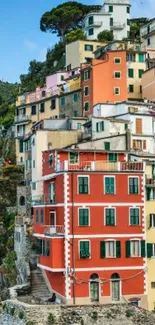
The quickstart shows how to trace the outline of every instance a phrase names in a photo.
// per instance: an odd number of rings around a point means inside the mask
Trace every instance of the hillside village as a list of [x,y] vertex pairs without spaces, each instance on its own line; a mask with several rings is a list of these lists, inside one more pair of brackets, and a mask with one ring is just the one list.
[[[73,318],[76,325],[99,324],[113,324],[121,321],[120,315],[112,320],[106,320],[107,308],[123,309],[122,324],[143,324],[138,315],[145,316],[144,324],[155,324],[154,314],[155,306],[155,140],[155,19],[146,19],[146,23],[141,25],[138,38],[131,39],[130,23],[132,19],[130,0],[105,0],[100,10],[87,13],[82,22],[82,31],[85,38],[66,43],[61,60],[61,67],[51,74],[46,76],[46,81],[44,86],[38,84],[34,92],[24,92],[17,97],[14,113],[14,122],[1,129],[1,166],[0,181],[4,182],[4,190],[0,195],[0,203],[7,206],[8,213],[15,214],[15,223],[13,228],[12,218],[6,225],[10,232],[7,240],[14,241],[14,247],[10,244],[7,254],[0,255],[0,295],[3,308],[0,315],[0,324],[19,324],[24,325],[45,324],[45,314],[49,324],[73,324]],[[40,309],[43,316],[39,321],[26,318],[32,308]],[[77,315],[81,314],[78,308],[88,309],[90,318],[74,317],[77,305]],[[98,35],[103,36],[103,32],[113,39],[99,41]],[[69,308],[66,320],[62,314],[62,305]],[[3,220],[0,224],[0,235],[3,235]],[[94,306],[98,306],[100,316],[93,310]],[[6,197],[6,191],[10,193],[8,203]],[[7,178],[8,172],[13,181]],[[4,240],[1,247],[7,245]],[[54,61],[55,68],[59,62]],[[9,181],[12,187],[9,191]],[[62,318],[57,318],[58,313]]]

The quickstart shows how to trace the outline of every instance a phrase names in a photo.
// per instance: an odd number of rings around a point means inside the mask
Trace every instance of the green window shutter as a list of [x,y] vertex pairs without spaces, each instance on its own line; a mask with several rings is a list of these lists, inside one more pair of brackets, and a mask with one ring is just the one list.
[[139,213],[139,209],[135,209],[135,224],[138,225],[139,225],[139,216],[140,218]]
[[111,209],[111,225],[114,226],[115,226],[115,210],[113,209]]
[[113,12],[113,6],[109,6],[109,12]]
[[88,258],[90,256],[90,252],[89,241],[81,241],[80,244],[80,258]]
[[110,214],[110,209],[106,209],[106,226],[107,226],[111,225]]
[[46,256],[50,256],[50,241],[46,241]]
[[116,258],[120,258],[121,256],[121,242],[120,241],[116,241]]
[[87,194],[88,194],[88,178],[86,177],[84,177],[84,193]]
[[78,179],[79,187],[79,194],[82,194],[83,192],[83,177],[79,177]]
[[130,25],[130,19],[127,19],[127,25]]
[[105,149],[106,150],[110,150],[110,142],[106,142],[104,143]]
[[139,225],[139,209],[130,209],[130,224],[133,225]]
[[145,249],[145,240],[141,240],[141,257],[145,257],[146,256]]
[[104,121],[102,121],[101,124],[101,130],[104,131]]
[[147,257],[150,258],[152,257],[153,253],[153,245],[151,243],[147,243]]
[[110,193],[110,178],[106,177],[105,178],[105,193],[108,194]]
[[99,123],[96,123],[96,132],[99,132]]
[[130,7],[127,7],[127,13],[130,14]]
[[150,214],[150,229],[152,226],[152,214]]
[[148,201],[150,201],[150,197],[151,189],[149,187],[146,191],[147,202]]
[[78,101],[78,95],[79,94],[75,93],[73,95],[73,101],[76,102]]
[[89,19],[89,25],[92,25],[94,21],[94,17],[92,16],[90,16]]
[[105,247],[105,243],[106,242],[102,241],[100,243],[100,258],[105,258],[106,254]]
[[113,26],[113,18],[110,18],[110,26]]
[[88,226],[89,224],[89,210],[87,209],[79,209],[79,225],[82,226]]
[[84,79],[84,71],[82,71],[81,74],[81,81],[85,80]]
[[90,70],[88,70],[88,79],[90,79]]
[[117,162],[117,153],[109,153],[109,162]]
[[138,71],[139,75],[139,78],[142,78],[142,75],[144,71],[143,69],[139,69]]
[[127,258],[131,256],[131,248],[130,250],[131,245],[130,241],[126,241],[126,256]]
[[46,255],[45,245],[45,241],[43,239],[43,250],[42,255],[46,256],[44,255]]
[[39,217],[38,208],[36,211],[36,223],[39,223]]
[[134,70],[132,69],[128,69],[128,76],[129,78],[133,78],[134,76]]
[[141,63],[145,62],[145,58],[144,53],[139,53],[139,62],[141,62]]
[[44,224],[44,211],[45,210],[41,209],[40,218],[40,223],[43,224]]
[[113,194],[114,194],[114,178],[112,176],[110,179],[110,193]]

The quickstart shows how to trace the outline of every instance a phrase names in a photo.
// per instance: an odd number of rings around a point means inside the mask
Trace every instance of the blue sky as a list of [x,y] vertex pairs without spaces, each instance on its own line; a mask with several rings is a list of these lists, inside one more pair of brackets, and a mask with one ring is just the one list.
[[[5,81],[14,82],[19,80],[19,74],[26,73],[29,65],[29,62],[34,59],[43,61],[45,58],[47,48],[52,47],[56,41],[56,36],[50,33],[45,33],[41,32],[39,26],[40,18],[43,13],[63,2],[64,1],[46,0],[0,0],[1,27],[0,28],[0,79]],[[152,14],[155,13],[155,0],[131,0],[133,6],[132,9],[132,17],[145,16],[152,17]],[[100,4],[104,2],[101,0],[84,0],[83,2],[87,4]]]

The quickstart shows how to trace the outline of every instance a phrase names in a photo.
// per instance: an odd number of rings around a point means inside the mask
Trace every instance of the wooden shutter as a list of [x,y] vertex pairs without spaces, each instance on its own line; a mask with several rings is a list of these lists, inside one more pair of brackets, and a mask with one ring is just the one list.
[[110,179],[111,178],[107,177],[105,179],[105,193],[108,194],[110,193]]
[[145,240],[141,240],[141,257],[145,257],[146,256],[145,249]]
[[152,214],[150,214],[150,229],[152,226]]
[[112,226],[116,225],[115,224],[115,211],[116,210],[112,209],[109,211],[111,212],[111,216],[110,221]]
[[126,241],[126,257],[130,257],[131,255],[131,248],[130,250],[131,245],[130,241]]
[[116,258],[120,258],[121,256],[121,242],[120,241],[116,241]]
[[110,193],[113,194],[114,194],[114,177],[110,177]]
[[143,149],[146,150],[146,140],[143,140]]
[[83,177],[84,193],[84,194],[88,194],[88,177]]
[[136,149],[137,145],[136,147],[136,140],[133,140],[133,149]]
[[110,209],[106,209],[106,226],[111,225],[110,214]]
[[147,243],[147,257],[150,258],[152,257],[153,253],[152,247],[153,248],[151,243]]
[[96,123],[96,132],[99,132],[99,123]]
[[142,134],[142,119],[136,118],[136,133],[138,134]]
[[101,241],[100,244],[100,258],[105,258],[106,253],[105,248],[105,241]]
[[149,188],[146,189],[147,201],[151,200],[150,199],[151,189]]

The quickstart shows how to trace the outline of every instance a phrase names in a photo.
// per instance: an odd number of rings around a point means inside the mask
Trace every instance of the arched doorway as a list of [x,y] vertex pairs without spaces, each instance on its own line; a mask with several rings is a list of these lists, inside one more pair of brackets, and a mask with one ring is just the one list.
[[19,200],[20,207],[21,206],[25,206],[25,197],[23,196],[21,196]]
[[118,273],[113,273],[111,277],[111,293],[112,301],[120,301],[120,277]]
[[90,297],[92,302],[99,302],[99,295],[100,287],[99,278],[98,274],[92,274],[90,277]]

